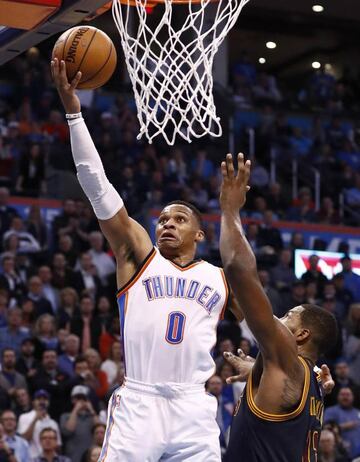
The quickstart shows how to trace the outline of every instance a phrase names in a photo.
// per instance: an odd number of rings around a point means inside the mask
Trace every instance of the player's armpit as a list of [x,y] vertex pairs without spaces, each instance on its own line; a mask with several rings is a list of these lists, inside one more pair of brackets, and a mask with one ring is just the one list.
[[117,260],[121,259],[124,251],[124,247],[126,247],[126,252],[132,256],[135,267],[141,264],[150,252],[153,247],[150,237],[145,229],[136,221],[129,217],[125,207],[122,207],[110,220],[99,220],[100,227],[111,247]]

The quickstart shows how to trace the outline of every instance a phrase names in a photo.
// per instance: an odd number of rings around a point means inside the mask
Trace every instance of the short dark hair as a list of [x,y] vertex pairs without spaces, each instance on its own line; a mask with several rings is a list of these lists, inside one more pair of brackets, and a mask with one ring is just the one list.
[[47,427],[43,429],[42,429],[39,436],[40,436],[40,440],[43,434],[48,432],[52,432],[57,439],[57,433],[55,429],[51,427]]
[[2,350],[1,357],[4,358],[4,355],[5,353],[10,351],[11,352],[15,354],[16,356],[16,350],[14,348],[10,347],[6,347]]
[[203,227],[203,221],[201,213],[197,207],[189,202],[180,200],[176,200],[166,204],[166,208],[167,206],[176,205],[181,205],[185,206],[190,209],[193,213],[198,222],[200,228],[202,229]]
[[337,323],[334,315],[321,307],[313,304],[303,304],[301,305],[304,309],[301,313],[301,320],[303,327],[308,327],[311,331],[312,342],[316,346],[319,356],[324,354],[335,346],[337,341],[338,331]]

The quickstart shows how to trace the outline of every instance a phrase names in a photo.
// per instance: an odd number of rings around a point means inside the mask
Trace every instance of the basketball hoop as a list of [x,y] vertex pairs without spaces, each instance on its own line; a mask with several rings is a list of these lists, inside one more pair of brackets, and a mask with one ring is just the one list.
[[[128,71],[133,87],[140,125],[139,140],[145,135],[150,144],[157,135],[162,135],[169,145],[174,145],[177,135],[190,142],[195,138],[199,138],[208,134],[217,138],[222,135],[220,120],[216,113],[213,95],[213,80],[212,71],[215,54],[229,31],[235,23],[243,7],[250,0],[113,0],[112,11],[114,20],[120,34]],[[161,8],[161,19],[155,24],[149,18],[146,7]],[[174,13],[175,9],[182,7],[185,11],[184,19],[180,24]],[[213,16],[209,24],[206,13],[211,10]],[[132,21],[132,10],[137,21]]]

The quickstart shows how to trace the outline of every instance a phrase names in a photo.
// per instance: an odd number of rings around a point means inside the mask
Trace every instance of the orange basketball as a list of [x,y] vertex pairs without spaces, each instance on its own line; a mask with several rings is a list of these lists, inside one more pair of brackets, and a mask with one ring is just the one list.
[[105,84],[111,77],[115,69],[117,61],[116,51],[112,40],[102,31],[94,27],[84,25],[72,28],[64,32],[55,43],[52,54],[52,58],[57,58],[66,62],[66,66],[68,79],[70,83],[78,71],[82,71],[82,77],[77,87],[80,89],[95,89]]

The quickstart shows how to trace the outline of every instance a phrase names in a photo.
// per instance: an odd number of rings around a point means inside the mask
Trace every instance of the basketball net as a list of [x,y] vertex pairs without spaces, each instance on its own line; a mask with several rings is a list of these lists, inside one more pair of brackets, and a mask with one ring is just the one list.
[[[209,135],[219,138],[222,134],[222,128],[216,110],[213,94],[213,77],[212,72],[215,55],[230,29],[233,27],[243,7],[250,0],[188,0],[185,18],[180,25],[178,17],[174,22],[174,9],[179,7],[179,0],[120,0],[113,0],[112,11],[114,20],[120,34],[127,66],[135,97],[140,125],[139,140],[145,135],[150,145],[155,137],[161,134],[169,145],[174,145],[177,134],[187,141]],[[162,3],[155,8],[163,8],[162,17],[155,26],[150,24],[147,7]],[[211,24],[206,19],[206,12],[212,8]],[[134,11],[135,21],[131,15]]]

